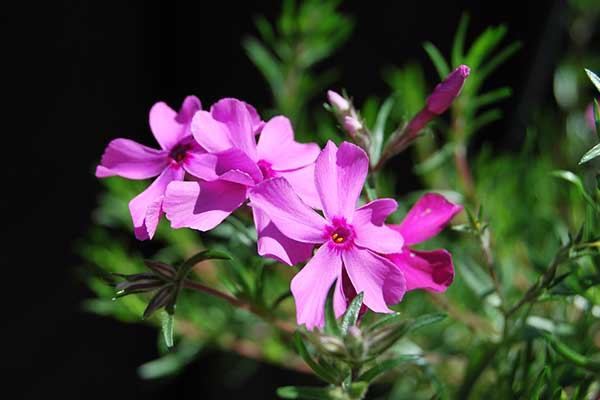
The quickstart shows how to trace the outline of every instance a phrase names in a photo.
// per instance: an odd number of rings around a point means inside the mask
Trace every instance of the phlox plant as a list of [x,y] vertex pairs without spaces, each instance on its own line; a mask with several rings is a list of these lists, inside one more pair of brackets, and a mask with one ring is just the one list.
[[[318,376],[324,386],[280,388],[277,393],[282,398],[331,399],[392,398],[589,398],[598,392],[600,317],[600,222],[600,179],[596,169],[599,144],[580,154],[583,158],[559,164],[534,126],[527,130],[527,140],[518,156],[496,155],[484,146],[477,155],[468,155],[469,143],[483,127],[502,116],[500,110],[487,108],[512,94],[508,87],[481,93],[484,81],[521,46],[516,42],[498,50],[507,28],[489,27],[465,50],[468,16],[460,21],[449,61],[431,42],[424,45],[440,77],[429,92],[421,69],[412,65],[388,69],[385,76],[393,93],[384,101],[369,97],[360,108],[347,92],[334,90],[313,68],[349,37],[353,22],[337,9],[337,1],[308,1],[286,2],[277,24],[257,19],[261,39],[246,38],[243,45],[264,76],[275,101],[274,109],[263,111],[243,100],[225,97],[206,108],[195,95],[186,96],[178,108],[159,101],[149,111],[149,132],[157,142],[158,150],[122,137],[109,142],[94,173],[107,183],[96,218],[99,226],[80,247],[82,255],[97,268],[86,280],[99,296],[85,303],[89,310],[130,322],[143,321],[161,328],[163,357],[140,367],[139,374],[148,380],[176,373],[210,346]],[[401,197],[395,185],[394,159],[409,156],[425,190]],[[128,229],[137,240],[156,242],[161,249],[148,260],[109,237],[110,229]],[[587,128],[600,136],[600,113],[594,100]],[[325,100],[324,108],[309,114],[309,99]],[[600,79],[587,70],[592,83],[600,90]],[[302,58],[289,50],[303,46]]]

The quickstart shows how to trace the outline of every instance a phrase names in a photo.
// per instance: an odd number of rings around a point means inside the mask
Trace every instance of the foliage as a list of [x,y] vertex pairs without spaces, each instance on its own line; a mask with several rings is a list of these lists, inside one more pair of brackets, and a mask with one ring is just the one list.
[[[556,69],[554,91],[558,104],[531,105],[534,117],[517,151],[504,153],[480,136],[484,127],[502,117],[499,102],[512,96],[509,87],[493,88],[493,72],[519,50],[520,43],[501,45],[508,28],[490,26],[467,47],[469,17],[460,20],[449,59],[430,42],[423,45],[442,80],[459,64],[471,66],[471,75],[451,109],[449,120],[436,119],[412,145],[413,172],[421,181],[424,191],[436,191],[467,207],[452,229],[428,242],[425,248],[451,248],[457,277],[445,294],[411,291],[390,316],[368,312],[357,322],[363,299],[359,293],[340,320],[334,317],[331,291],[326,307],[326,325],[322,331],[309,332],[294,325],[294,305],[288,282],[299,267],[291,268],[256,255],[256,236],[249,211],[241,208],[213,231],[200,234],[191,230],[172,230],[162,220],[152,245],[140,247],[132,238],[127,203],[145,184],[109,177],[94,216],[96,227],[78,246],[88,265],[82,276],[97,296],[83,304],[87,310],[128,322],[151,324],[164,332],[164,356],[140,367],[140,377],[153,379],[177,373],[209,346],[304,372],[311,372],[326,383],[323,387],[281,387],[277,394],[283,398],[326,399],[359,399],[376,392],[383,398],[527,398],[589,398],[600,390],[597,380],[600,369],[600,175],[597,168],[599,151],[592,130],[585,127],[581,111],[592,99],[564,100],[565,88],[593,89],[586,79],[571,79],[572,60]],[[274,24],[261,17],[255,21],[261,39],[247,37],[242,45],[267,82],[274,97],[273,112],[289,116],[300,133],[315,126],[319,136],[305,138],[321,142],[335,136],[333,119],[323,123],[322,110],[312,110],[310,101],[335,81],[334,72],[316,73],[313,66],[330,57],[350,37],[352,20],[338,11],[338,0],[284,1],[280,17]],[[370,143],[369,153],[377,160],[386,144],[425,103],[428,81],[419,65],[411,63],[383,71],[391,92],[387,100],[370,99],[359,109]],[[142,253],[161,265],[182,265],[158,283],[186,290],[154,305],[152,311],[166,305],[166,312],[141,317],[154,293],[121,283],[118,288],[129,288],[128,295],[114,301],[115,273],[130,284],[159,282],[145,269]],[[373,171],[367,195],[400,197],[391,167]],[[391,217],[397,222],[421,192],[403,194],[400,210]],[[600,135],[597,100],[594,108],[596,134]],[[588,69],[587,73],[598,90],[598,77]],[[576,75],[585,76],[580,60]],[[232,253],[229,261],[220,252]],[[573,5],[573,13],[585,11]]]

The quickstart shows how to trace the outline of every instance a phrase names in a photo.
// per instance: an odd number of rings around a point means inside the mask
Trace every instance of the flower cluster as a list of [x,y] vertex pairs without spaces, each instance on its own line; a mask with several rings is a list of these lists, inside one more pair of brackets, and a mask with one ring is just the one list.
[[[152,238],[163,214],[174,228],[191,228],[202,231],[213,229],[249,200],[258,239],[258,254],[292,265],[308,261],[291,282],[291,290],[296,301],[297,321],[310,329],[323,326],[325,301],[330,287],[335,284],[333,301],[336,316],[341,316],[357,293],[364,293],[363,311],[390,313],[389,306],[400,302],[407,290],[420,289],[443,291],[451,284],[454,274],[451,256],[446,250],[418,251],[408,247],[436,235],[451,218],[462,209],[436,194],[427,194],[419,200],[400,225],[386,225],[385,220],[398,208],[394,199],[377,199],[360,206],[360,197],[369,169],[369,157],[361,147],[345,142],[338,147],[330,141],[322,150],[314,143],[305,144],[295,141],[291,123],[286,117],[277,116],[264,123],[254,107],[238,99],[224,98],[205,111],[196,97],[188,96],[177,112],[161,101],[152,107],[149,118],[150,128],[161,149],[154,149],[127,139],[115,139],[109,143],[96,170],[96,177],[119,176],[130,179],[156,178],[145,190],[130,201],[129,206],[136,237],[141,240]],[[340,96],[330,91],[329,97],[334,106],[350,113],[350,105]],[[447,96],[439,102],[452,102],[453,96]]]

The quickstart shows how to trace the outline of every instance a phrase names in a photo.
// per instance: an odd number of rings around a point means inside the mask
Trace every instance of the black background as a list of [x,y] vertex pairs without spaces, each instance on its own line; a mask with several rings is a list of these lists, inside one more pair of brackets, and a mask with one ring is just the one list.
[[[177,398],[273,398],[276,386],[316,381],[266,365],[242,385],[228,385],[226,377],[236,357],[210,353],[193,364],[181,377],[158,382],[145,382],[137,379],[135,367],[156,357],[156,331],[142,326],[126,325],[80,311],[81,300],[92,295],[77,277],[76,268],[81,262],[73,253],[73,242],[87,231],[100,186],[92,171],[109,139],[123,136],[153,145],[147,124],[147,112],[153,103],[163,99],[176,108],[186,94],[197,94],[206,107],[219,98],[233,96],[263,108],[271,103],[268,90],[260,75],[247,58],[239,42],[245,34],[255,34],[252,17],[263,14],[272,19],[280,12],[280,2],[145,2],[113,1],[79,2],[59,1],[36,4],[27,1],[1,10],[2,119],[3,169],[3,231],[6,236],[2,252],[3,310],[2,375],[18,386],[16,398],[32,399],[54,394],[66,398]],[[343,71],[340,82],[359,102],[369,94],[388,94],[380,73],[384,66],[414,60],[422,62],[432,84],[438,79],[420,44],[429,39],[447,54],[462,10],[471,12],[470,39],[491,24],[508,23],[508,40],[522,39],[525,48],[497,72],[493,85],[510,84],[516,92],[512,101],[503,103],[506,118],[490,127],[483,136],[506,151],[515,147],[526,121],[528,105],[551,100],[551,74],[565,42],[563,1],[347,1],[341,8],[355,18],[356,28],[352,37],[328,65],[339,65]]]

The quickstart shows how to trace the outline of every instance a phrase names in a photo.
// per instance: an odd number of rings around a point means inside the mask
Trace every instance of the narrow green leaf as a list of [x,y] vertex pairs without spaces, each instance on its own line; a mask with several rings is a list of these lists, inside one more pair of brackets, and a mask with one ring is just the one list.
[[392,97],[388,97],[379,110],[371,136],[371,144],[370,153],[371,165],[376,165],[380,157],[384,140],[386,124],[394,103]]
[[280,93],[284,90],[285,80],[279,61],[255,38],[248,38],[243,41],[243,45],[250,59],[260,71],[265,79],[269,84],[273,93]]
[[476,132],[486,125],[499,119],[502,117],[502,113],[500,109],[495,108],[484,112],[477,116],[473,121],[468,127],[468,134],[470,135]]
[[385,315],[383,317],[376,321],[368,327],[366,329],[367,332],[371,332],[388,324],[394,323],[395,322],[401,317],[401,313],[397,312],[394,313]]
[[173,348],[174,342],[173,338],[174,320],[174,315],[170,314],[166,312],[161,312],[161,325],[163,337],[165,344],[169,350]]
[[508,87],[502,87],[497,89],[490,91],[475,98],[469,103],[469,108],[474,111],[481,107],[494,103],[505,98],[510,97],[512,93],[512,89]]
[[545,384],[545,380],[549,373],[549,366],[544,366],[531,389],[528,399],[534,400],[538,400],[542,394]]
[[551,173],[551,174],[556,177],[563,179],[573,184],[580,192],[586,201],[598,212],[600,211],[594,201],[587,192],[584,187],[583,183],[579,177],[573,173],[569,171],[563,170],[558,170]]
[[465,58],[465,64],[472,68],[473,70],[477,70],[487,55],[493,51],[505,35],[507,30],[507,28],[503,25],[495,27],[490,27],[477,38],[469,50]]
[[330,388],[308,387],[301,387],[288,386],[284,387],[277,388],[277,395],[282,398],[287,399],[295,399],[318,400],[339,400],[344,398],[339,388]]
[[600,93],[600,77],[599,77],[593,72],[591,70],[585,69],[586,73],[591,81]]
[[451,55],[451,59],[453,67],[457,67],[463,63],[464,51],[465,38],[467,29],[469,22],[469,15],[465,13],[461,17],[455,36]]
[[329,290],[328,295],[326,299],[325,310],[325,332],[331,335],[336,336],[340,336],[341,334],[339,326],[335,316],[333,305],[333,298],[337,285],[335,281],[331,286]]
[[431,313],[427,314],[417,317],[409,326],[407,331],[414,331],[428,325],[439,322],[445,319],[447,315],[443,313]]
[[403,363],[417,359],[421,356],[418,355],[404,355],[379,362],[373,367],[365,372],[359,377],[359,381],[363,381],[370,382],[378,376],[390,370]]
[[439,75],[441,80],[443,80],[448,76],[450,72],[450,68],[441,53],[437,48],[437,47],[430,42],[424,42],[423,46],[425,50],[431,59]]
[[579,162],[580,165],[587,162],[600,156],[600,143],[596,145],[584,154],[584,155]]
[[546,333],[541,334],[554,350],[566,360],[575,365],[585,369],[592,372],[596,373],[600,372],[600,362],[595,361],[591,360],[587,357],[573,350],[566,345],[555,337],[550,334]]
[[365,293],[361,292],[354,298],[348,307],[346,311],[342,317],[341,324],[341,329],[342,335],[346,335],[350,326],[355,325],[359,315],[360,310],[362,306],[363,298],[364,294]]
[[294,341],[297,351],[301,357],[309,366],[315,373],[319,377],[325,381],[334,384],[338,381],[335,376],[320,365],[316,363],[310,354],[305,346],[301,336],[299,332],[294,333]]
[[517,41],[512,43],[506,47],[501,51],[493,57],[479,69],[475,75],[478,85],[474,85],[477,87],[497,68],[516,53],[522,47],[522,43]]
[[187,341],[183,340],[178,345],[175,351],[172,351],[159,358],[147,362],[138,367],[137,374],[143,379],[155,379],[175,375],[191,362],[192,362],[202,349],[205,344],[194,341]]

